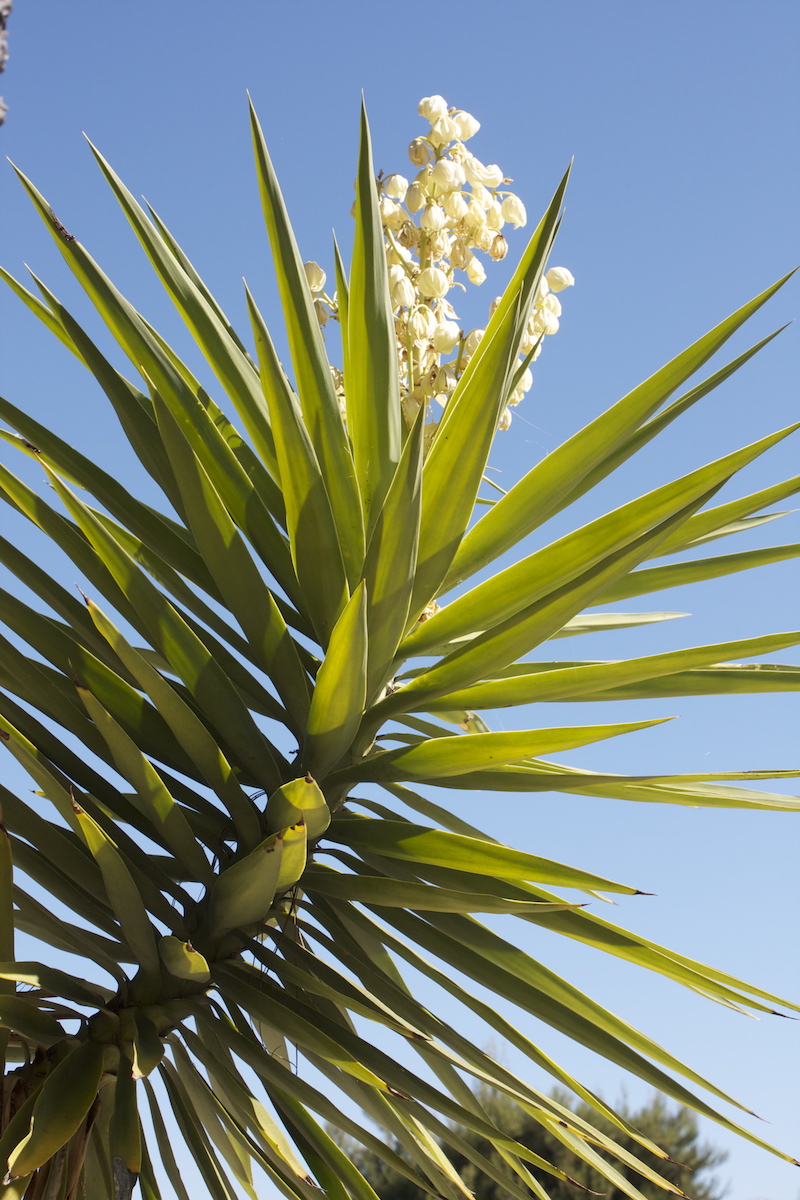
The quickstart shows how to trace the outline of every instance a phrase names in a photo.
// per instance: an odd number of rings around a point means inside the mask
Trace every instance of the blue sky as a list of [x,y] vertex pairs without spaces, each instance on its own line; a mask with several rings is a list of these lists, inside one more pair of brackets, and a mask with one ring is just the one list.
[[[361,88],[366,92],[378,168],[410,174],[405,146],[423,127],[415,111],[420,96],[439,93],[483,122],[471,146],[482,161],[500,163],[533,217],[542,210],[572,155],[576,164],[556,260],[572,269],[578,284],[565,294],[562,328],[536,366],[534,386],[494,460],[510,480],[735,308],[798,262],[798,146],[800,10],[793,0],[653,2],[570,0],[404,7],[362,3],[142,0],[135,5],[103,0],[18,0],[9,24],[11,58],[0,84],[10,111],[0,135],[7,154],[26,172],[126,294],[171,335],[173,317],[80,136],[83,128],[137,194],[143,193],[165,219],[236,324],[246,329],[242,274],[268,312],[275,303],[251,160],[244,89],[252,90],[304,253],[330,269],[331,227],[347,245]],[[533,801],[523,796],[490,803],[491,822],[502,810],[510,842],[635,884],[658,895],[624,902],[618,919],[679,950],[795,998],[798,994],[798,816],[644,806],[566,797]],[[798,1155],[798,1025],[778,1020],[753,1022],[576,947],[544,944],[543,958],[771,1121],[758,1132]],[[797,766],[798,698],[787,696],[557,708],[553,723],[682,714],[680,721],[575,755],[573,761],[624,770],[690,770]],[[794,326],[568,518],[587,517],[798,419],[798,335]],[[615,657],[795,628],[800,622],[798,566],[791,562],[642,601],[693,615],[662,626],[557,645],[578,657]],[[114,426],[77,368],[11,297],[0,293],[1,392],[107,463],[119,461]],[[28,262],[79,315],[87,311],[9,168],[1,172],[0,262],[19,276]],[[798,1171],[709,1127],[706,1134],[729,1151],[730,1200],[797,1200]],[[797,437],[777,447],[724,492],[730,499],[798,472]],[[798,286],[793,280],[732,344],[731,356],[798,314]],[[458,307],[466,325],[479,325],[525,242],[513,234],[509,259]],[[610,1099],[623,1084],[616,1069],[556,1043],[541,1039]],[[791,516],[717,552],[800,540],[798,518]],[[480,824],[485,799],[464,799],[464,815]]]

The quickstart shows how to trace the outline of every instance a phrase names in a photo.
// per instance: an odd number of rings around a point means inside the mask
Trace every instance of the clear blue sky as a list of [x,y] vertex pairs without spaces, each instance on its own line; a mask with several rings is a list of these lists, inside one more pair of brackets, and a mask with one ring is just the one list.
[[[9,107],[3,146],[126,293],[160,325],[173,320],[79,133],[84,128],[137,195],[143,192],[168,223],[235,322],[247,328],[240,278],[244,273],[267,309],[272,295],[250,153],[244,89],[254,94],[305,255],[330,267],[330,227],[347,242],[361,88],[366,92],[379,168],[410,173],[404,148],[421,129],[415,110],[420,96],[436,93],[475,114],[484,126],[471,145],[480,159],[501,164],[533,217],[543,208],[571,155],[576,165],[556,260],[574,271],[578,286],[564,294],[563,327],[537,365],[534,386],[496,460],[510,479],[716,322],[798,262],[798,148],[800,9],[794,0],[668,0],[508,0],[502,5],[383,6],[365,2],[120,0],[18,0],[9,23],[11,59],[0,86]],[[512,843],[631,882],[658,895],[624,902],[619,919],[669,945],[795,998],[798,994],[798,816],[717,812],[557,797],[551,801],[512,796],[489,803],[489,824],[503,811]],[[542,957],[770,1120],[759,1132],[800,1155],[800,1025],[775,1019],[756,1023],[576,947],[544,944]],[[578,722],[681,713],[682,720],[573,758],[615,770],[688,770],[798,766],[798,698],[777,697],[558,708],[552,716]],[[798,419],[798,335],[794,327],[706,401],[601,495],[607,507]],[[641,602],[694,614],[658,628],[557,645],[577,657],[614,657],[798,627],[800,572],[790,563]],[[108,464],[116,462],[113,427],[79,369],[10,297],[0,293],[1,391]],[[85,312],[49,239],[7,168],[1,174],[0,261],[19,276],[25,260],[79,313]],[[707,1136],[729,1149],[730,1200],[797,1200],[799,1172],[709,1127]],[[800,471],[797,437],[774,450],[724,493],[732,497]],[[564,1048],[545,1030],[540,1040],[611,1099],[623,1086],[616,1068]],[[735,343],[737,351],[797,315],[799,288],[792,282]],[[800,522],[791,517],[724,549],[800,540]],[[476,326],[505,277],[500,268],[460,312]],[[463,810],[477,824],[486,802],[476,796]],[[511,239],[510,263],[523,247],[520,232]]]

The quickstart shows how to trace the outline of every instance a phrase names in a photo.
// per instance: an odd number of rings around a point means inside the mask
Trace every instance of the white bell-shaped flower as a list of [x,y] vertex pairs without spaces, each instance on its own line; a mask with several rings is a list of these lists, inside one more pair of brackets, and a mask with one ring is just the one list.
[[444,146],[456,139],[459,135],[457,126],[451,118],[445,115],[438,118],[433,125],[428,135],[428,141],[437,148]]
[[443,229],[447,222],[446,214],[443,208],[439,204],[429,201],[422,213],[420,219],[420,224],[422,228],[429,230],[439,230]]
[[502,182],[504,177],[501,169],[495,164],[485,166],[475,157],[470,155],[464,159],[464,168],[467,180],[474,184],[481,184],[488,188],[497,188]]
[[407,179],[403,176],[399,174],[392,174],[383,181],[383,191],[386,196],[401,203],[404,201],[409,184]]
[[450,260],[454,268],[464,268],[471,257],[471,252],[463,240],[457,238],[451,247],[450,256]]
[[409,278],[405,274],[401,279],[397,280],[391,288],[391,302],[393,308],[404,307],[409,307],[413,305],[417,298],[415,289]]
[[314,261],[309,261],[304,264],[304,268],[308,284],[311,291],[315,294],[321,292],[324,288],[326,280],[326,274],[318,264]]
[[458,128],[461,141],[465,141],[472,137],[480,128],[480,124],[470,113],[463,111],[453,113],[453,119]]
[[506,407],[500,417],[498,424],[498,430],[505,431],[510,427],[512,420],[512,415],[510,409]]
[[573,274],[567,268],[559,267],[555,267],[548,270],[546,274],[547,281],[551,290],[557,292],[574,285],[575,281]]
[[408,148],[408,155],[411,162],[416,166],[420,166],[429,161],[430,155],[430,147],[425,138],[418,137],[411,142]]
[[447,274],[438,267],[429,267],[421,272],[417,282],[417,286],[421,294],[426,297],[436,299],[445,296],[450,286]]
[[518,383],[518,387],[523,392],[528,392],[532,386],[533,380],[532,374],[529,368],[526,367]]
[[466,273],[470,282],[477,286],[481,284],[485,281],[486,275],[485,268],[478,258],[473,255],[466,266]]
[[486,225],[481,225],[474,229],[472,243],[474,247],[485,252],[489,252],[493,243],[496,233]]
[[406,215],[401,206],[395,201],[385,197],[380,200],[379,206],[382,224],[386,227],[392,229],[397,229],[406,221]]
[[497,232],[501,230],[505,222],[502,215],[501,204],[494,199],[486,210],[486,223],[489,228]]
[[494,201],[494,195],[483,185],[479,183],[472,183],[472,197],[485,211]]
[[466,337],[464,348],[464,352],[470,356],[474,354],[485,333],[485,329],[475,329]]
[[527,216],[525,208],[522,202],[516,195],[510,194],[502,200],[501,211],[503,216],[506,221],[513,225],[515,229],[524,226],[527,222]]
[[460,188],[464,185],[466,177],[462,166],[458,163],[443,158],[432,167],[430,178],[432,183],[436,185],[437,194],[443,194]]
[[433,123],[442,116],[446,116],[448,111],[448,107],[447,103],[442,96],[438,95],[431,96],[422,98],[418,106],[418,111],[419,115]]
[[416,343],[423,344],[431,340],[437,324],[434,314],[427,305],[420,305],[411,312],[408,321],[408,332]]
[[415,213],[421,209],[425,204],[426,200],[426,192],[416,180],[408,189],[405,198],[406,206],[410,212]]
[[505,258],[508,252],[508,243],[506,239],[501,233],[497,233],[494,237],[489,253],[493,260],[500,261]]
[[437,325],[432,338],[434,348],[438,354],[449,354],[454,350],[460,339],[460,330],[458,325],[453,321],[448,320],[441,322]]
[[555,317],[560,317],[562,313],[562,305],[554,293],[550,293],[544,297],[543,307],[548,309]]
[[486,215],[484,210],[481,205],[470,199],[464,219],[469,226],[474,229],[478,228],[486,223]]
[[532,321],[534,332],[541,334],[552,335],[558,331],[559,325],[558,319],[547,307],[542,307],[535,312]]
[[450,191],[443,199],[442,203],[447,216],[454,221],[458,221],[464,218],[468,208],[467,202],[463,194],[459,191]]

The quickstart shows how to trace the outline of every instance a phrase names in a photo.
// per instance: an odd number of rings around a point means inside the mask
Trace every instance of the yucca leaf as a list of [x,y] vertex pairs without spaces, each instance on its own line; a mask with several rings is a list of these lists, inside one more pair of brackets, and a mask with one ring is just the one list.
[[[312,895],[316,892],[328,896],[338,897],[379,907],[399,907],[419,911],[464,912],[523,912],[528,907],[524,900],[507,900],[500,897],[479,896],[468,890],[462,891],[399,880],[339,873],[319,864],[307,869],[304,875],[304,890]],[[532,900],[529,907],[538,908],[540,903]]]
[[184,268],[178,256],[154,227],[144,211],[94,145],[87,139],[97,162],[152,264],[206,358],[239,412],[256,449],[270,472],[276,474],[274,446],[268,415],[262,397],[255,368],[231,333],[229,324],[220,314],[218,307],[209,303],[208,294]]
[[362,581],[348,602],[332,631],[326,656],[318,672],[310,708],[302,760],[307,770],[316,778],[324,778],[336,764],[351,744],[360,724],[365,707],[368,640],[367,622],[368,602],[366,584]]
[[115,994],[110,990],[84,980],[53,966],[35,962],[8,962],[0,962],[0,979],[25,983],[79,1004],[94,1007],[102,1005]]
[[744,665],[722,665],[671,674],[667,677],[614,688],[598,693],[592,693],[592,698],[605,700],[658,698],[666,696],[749,694],[779,691],[792,691],[800,689],[800,666],[760,663]]
[[348,815],[334,819],[326,835],[327,839],[362,852],[373,853],[410,863],[422,862],[451,867],[478,875],[489,875],[506,879],[521,879],[587,890],[595,889],[637,895],[637,889],[536,856],[498,844],[399,821],[375,820]]
[[705,503],[712,493],[706,493],[659,525],[553,592],[468,642],[464,648],[457,649],[375,706],[365,723],[370,728],[395,713],[427,708],[431,700],[477,681],[508,665],[560,630],[568,620],[598,596],[607,592],[612,582],[625,576],[677,527]]
[[612,631],[627,628],[634,628],[688,616],[691,614],[680,612],[644,612],[642,613],[598,613],[594,614],[584,613],[571,619],[556,633],[551,636],[550,640],[590,633]]
[[425,653],[429,645],[491,628],[627,545],[694,501],[698,496],[719,485],[800,426],[791,426],[653,491],[595,520],[509,567],[452,602],[411,633],[403,642],[401,652],[406,656]]
[[800,491],[800,474],[772,486],[698,514],[689,521],[684,529],[667,541],[660,551],[660,555],[676,553],[689,545],[693,546],[738,530],[737,526],[750,529],[760,523],[788,514],[784,513],[766,514],[759,518],[750,518],[751,514],[771,504],[776,503]]
[[580,485],[590,472],[616,451],[657,410],[670,394],[706,362],[742,324],[786,282],[788,274],[723,321],[604,413],[575,434],[538,464],[503,498],[485,514],[465,538],[449,573],[446,586],[450,587],[473,573],[531,532],[573,495],[577,496]]
[[[213,581],[197,552],[187,531],[176,522],[135,499],[114,477],[4,399],[0,398],[0,417],[15,429],[36,449],[36,453],[64,478],[86,489],[114,516],[171,565],[208,590],[214,590]],[[148,443],[151,450],[157,440],[156,429],[154,425]]]
[[181,1172],[177,1164],[172,1147],[173,1143],[165,1125],[156,1093],[150,1081],[145,1079],[144,1086],[154,1130],[160,1158],[169,1182],[179,1200],[191,1200],[184,1184]]
[[209,863],[194,836],[183,812],[173,799],[158,772],[136,745],[87,688],[77,687],[81,700],[109,746],[117,769],[134,787],[143,810],[160,834],[163,842],[200,883],[208,884],[212,876]]
[[[248,799],[241,789],[230,764],[205,725],[178,694],[174,686],[155,670],[137,650],[131,646],[105,614],[92,602],[87,600],[87,608],[93,622],[152,701],[193,763],[226,806],[244,806]],[[227,796],[229,792],[236,793],[236,799]]]
[[294,566],[302,592],[304,605],[323,647],[327,645],[330,630],[340,614],[349,594],[343,551],[332,507],[330,493],[296,398],[285,378],[267,328],[248,291],[247,298],[259,358],[261,381],[275,432],[277,461],[287,508],[287,522]]
[[141,965],[146,981],[152,982],[159,977],[160,970],[154,930],[135,882],[118,850],[96,822],[84,811],[79,809],[76,813],[77,820],[87,844],[101,871],[107,894],[125,940]]
[[209,1142],[208,1136],[187,1094],[180,1075],[169,1061],[165,1060],[159,1069],[178,1126],[204,1184],[213,1200],[238,1200],[237,1194],[222,1168]]
[[[730,1129],[743,1130],[644,1058],[642,1053],[738,1108],[743,1106],[705,1080],[636,1030],[612,1016],[581,993],[471,918],[457,915],[431,914],[428,922],[400,910],[384,910],[385,920],[475,980],[506,997],[513,996],[519,1006],[657,1087],[663,1092]],[[782,1157],[787,1157],[745,1130],[744,1137]]]
[[187,520],[203,558],[230,612],[236,617],[252,648],[258,665],[268,674],[296,725],[301,728],[308,714],[309,692],[307,679],[285,622],[270,591],[252,559],[246,546],[203,467],[192,452],[168,408],[157,398],[154,406],[159,429],[183,497]]
[[338,406],[323,340],[300,256],[259,122],[251,102],[250,115],[260,193],[270,241],[296,379],[296,386],[305,424],[330,492],[331,503],[350,585],[354,587],[359,578],[364,552],[363,517],[354,465]]
[[439,775],[451,775],[524,760],[530,757],[585,745],[595,741],[649,727],[660,721],[636,723],[529,730],[522,732],[480,733],[474,735],[438,738],[407,747],[380,752],[357,761],[351,766],[334,773],[331,783],[370,781],[374,782],[435,779]]
[[405,631],[413,592],[418,545],[421,504],[421,485],[424,426],[420,415],[407,438],[396,470],[384,502],[375,520],[364,565],[364,575],[367,591],[368,660],[367,679],[367,700],[386,683],[392,660]]
[[495,678],[429,702],[428,706],[432,712],[439,706],[446,709],[479,707],[490,708],[536,701],[576,700],[616,687],[649,679],[657,679],[694,668],[720,664],[736,657],[753,657],[800,644],[800,630],[787,633],[704,646],[622,661],[576,664],[520,663],[497,672]]
[[795,558],[800,554],[800,542],[787,545],[748,551],[705,559],[697,559],[634,571],[625,579],[608,588],[596,602],[604,604],[673,587],[692,583]]
[[[54,474],[53,484],[91,542],[134,602],[138,616],[136,624],[145,623],[156,647],[169,662],[189,689],[201,708],[211,717],[226,739],[236,748],[248,770],[269,790],[279,785],[280,778],[266,738],[260,733],[240,698],[204,646],[147,577]],[[257,822],[251,807],[242,804],[231,814],[246,842],[257,835]]]
[[362,98],[359,159],[356,187],[354,244],[347,302],[347,359],[346,392],[348,429],[353,447],[353,455],[364,509],[367,538],[372,530],[394,476],[401,451],[401,415],[395,330],[389,294],[388,273],[367,115]]
[[589,491],[647,444],[658,434],[697,402],[726,380],[784,330],[788,326],[782,326],[685,393],[643,424],[612,453],[604,458],[558,506],[551,515],[562,510]]

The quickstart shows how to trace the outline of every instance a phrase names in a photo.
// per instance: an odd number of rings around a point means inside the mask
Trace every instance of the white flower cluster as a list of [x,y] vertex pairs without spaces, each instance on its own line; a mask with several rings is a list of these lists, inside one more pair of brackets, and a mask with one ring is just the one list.
[[[453,288],[466,289],[455,273],[463,272],[470,283],[480,286],[487,274],[479,253],[494,261],[504,259],[508,249],[503,227],[521,228],[528,220],[522,200],[503,186],[512,182],[497,165],[484,165],[464,145],[481,127],[472,114],[450,107],[440,95],[423,98],[418,113],[431,125],[428,133],[411,141],[408,157],[418,170],[412,181],[397,173],[377,179],[396,332],[403,412],[410,427],[421,406],[446,405],[484,332],[483,328],[464,333],[448,296]],[[539,357],[543,337],[557,332],[562,306],[554,294],[575,283],[567,268],[551,268],[541,281],[522,345],[519,376],[499,425],[507,429],[511,421],[510,407],[518,404],[533,383],[528,363]],[[335,310],[335,300],[324,294],[325,274],[316,263],[307,263],[306,272],[322,325]],[[337,391],[342,389],[341,375],[336,371]],[[436,423],[431,424],[429,436],[435,436]]]

